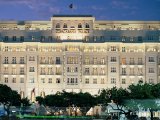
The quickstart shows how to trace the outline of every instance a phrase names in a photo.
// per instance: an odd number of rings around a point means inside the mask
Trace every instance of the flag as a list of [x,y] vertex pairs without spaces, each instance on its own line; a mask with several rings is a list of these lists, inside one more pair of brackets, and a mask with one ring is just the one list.
[[70,4],[69,7],[71,10],[73,8],[73,4]]

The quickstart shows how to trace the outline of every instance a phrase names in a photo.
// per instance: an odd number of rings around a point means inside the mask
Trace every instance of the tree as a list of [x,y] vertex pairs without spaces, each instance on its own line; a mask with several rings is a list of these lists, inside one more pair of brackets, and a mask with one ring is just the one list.
[[30,106],[31,105],[29,100],[26,96],[26,98],[22,98],[21,100],[21,104],[25,107]]
[[37,100],[40,105],[44,104],[44,98],[40,96],[37,96],[36,98],[36,102]]
[[20,106],[21,102],[21,98],[19,94],[18,95],[17,91],[12,90],[11,88],[6,85],[0,84],[0,103],[3,104],[4,108],[4,109],[7,113],[9,117],[9,110],[10,106]]

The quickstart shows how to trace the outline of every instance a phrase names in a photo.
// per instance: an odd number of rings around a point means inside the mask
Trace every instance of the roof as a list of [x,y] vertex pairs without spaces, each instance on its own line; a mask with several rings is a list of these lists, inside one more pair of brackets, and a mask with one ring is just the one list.
[[91,15],[53,15],[53,17],[94,17]]

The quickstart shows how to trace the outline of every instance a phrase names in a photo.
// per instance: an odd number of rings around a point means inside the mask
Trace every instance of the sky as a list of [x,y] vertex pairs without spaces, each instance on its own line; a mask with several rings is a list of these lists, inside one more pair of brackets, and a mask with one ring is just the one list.
[[[95,19],[98,20],[156,20],[154,21],[160,20],[160,0],[0,0],[0,20],[50,20],[51,16],[56,15],[71,15],[75,14],[82,15],[92,15],[97,18]],[[69,7],[70,4],[73,4],[73,8],[71,10]]]

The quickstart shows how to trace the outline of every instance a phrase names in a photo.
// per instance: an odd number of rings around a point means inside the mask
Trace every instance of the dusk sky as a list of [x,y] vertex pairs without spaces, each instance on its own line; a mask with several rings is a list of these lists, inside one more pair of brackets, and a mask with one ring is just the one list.
[[[0,20],[50,20],[51,15],[64,14],[77,14],[92,15],[96,17],[96,19],[101,20],[160,20],[160,0],[0,0]],[[69,5],[72,3],[73,5],[73,9],[69,9]]]

